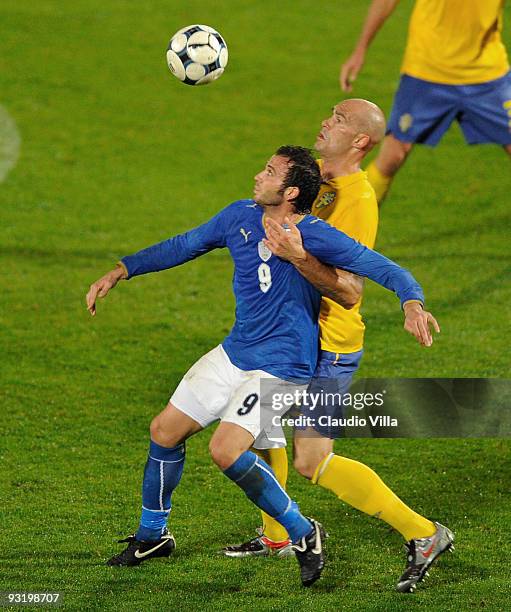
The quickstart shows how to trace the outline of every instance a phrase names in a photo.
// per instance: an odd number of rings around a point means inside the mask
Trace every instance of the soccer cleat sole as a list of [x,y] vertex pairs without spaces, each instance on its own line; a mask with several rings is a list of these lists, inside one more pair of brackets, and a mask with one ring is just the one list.
[[265,557],[269,557],[269,551],[267,550],[244,552],[237,551],[221,550],[218,554],[231,558],[242,558]]
[[249,551],[229,550],[227,547],[219,551],[220,554],[229,558],[243,558],[266,557],[286,558],[294,556],[294,551],[291,545],[288,545],[281,548],[270,549],[270,547],[257,551],[253,550]]

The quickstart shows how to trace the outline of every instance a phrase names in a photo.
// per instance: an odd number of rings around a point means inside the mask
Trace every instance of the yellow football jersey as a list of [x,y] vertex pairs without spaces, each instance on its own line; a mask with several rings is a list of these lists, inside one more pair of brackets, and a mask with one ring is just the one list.
[[[353,174],[334,178],[323,183],[312,210],[312,214],[323,219],[356,240],[371,248],[375,243],[378,221],[378,206],[373,189],[368,181],[366,172],[360,171]],[[361,300],[354,308],[347,310],[324,296],[321,303],[319,321],[321,346],[322,350],[338,353],[349,353],[361,350],[363,346],[364,332],[365,327],[360,312]]]
[[501,39],[504,0],[417,0],[410,20],[407,45],[401,71],[413,77],[444,84],[475,84],[488,81],[502,77],[510,69],[507,54]]

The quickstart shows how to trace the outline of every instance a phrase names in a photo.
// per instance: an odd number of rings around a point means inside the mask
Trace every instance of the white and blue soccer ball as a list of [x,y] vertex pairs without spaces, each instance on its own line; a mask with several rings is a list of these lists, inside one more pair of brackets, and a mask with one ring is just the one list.
[[189,85],[202,85],[207,84],[219,78],[223,73],[228,61],[228,50],[224,38],[214,29],[205,25],[192,25],[181,29],[172,36],[168,47],[166,56],[169,69],[179,80]]

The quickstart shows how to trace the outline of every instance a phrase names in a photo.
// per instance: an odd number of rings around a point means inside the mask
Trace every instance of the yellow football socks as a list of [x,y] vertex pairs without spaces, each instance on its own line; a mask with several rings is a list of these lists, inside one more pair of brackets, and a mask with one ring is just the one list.
[[[261,451],[255,450],[271,467],[275,474],[276,478],[285,490],[288,473],[288,460],[287,453],[285,448],[277,448]],[[261,511],[263,528],[264,535],[269,539],[275,542],[280,542],[288,539],[289,537],[285,528],[269,515]]]
[[343,501],[350,505],[367,514],[382,519],[402,534],[405,540],[427,537],[433,535],[436,529],[433,523],[412,510],[395,495],[372,469],[361,463],[332,453],[323,460],[318,467],[313,477],[312,482],[332,491]]
[[381,173],[380,171],[373,160],[367,167],[366,170],[368,179],[375,192],[376,198],[379,205],[382,203],[388,191],[393,177],[389,177]]

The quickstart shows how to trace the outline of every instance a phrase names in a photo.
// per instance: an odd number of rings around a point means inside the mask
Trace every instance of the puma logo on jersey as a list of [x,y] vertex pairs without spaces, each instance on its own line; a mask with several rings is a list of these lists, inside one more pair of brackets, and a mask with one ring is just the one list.
[[240,232],[244,238],[245,239],[245,243],[249,242],[248,241],[249,235],[253,232],[251,231],[246,232],[244,228],[240,228]]

